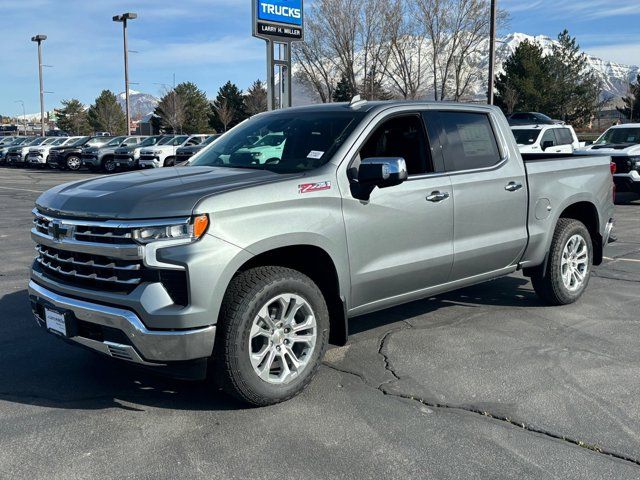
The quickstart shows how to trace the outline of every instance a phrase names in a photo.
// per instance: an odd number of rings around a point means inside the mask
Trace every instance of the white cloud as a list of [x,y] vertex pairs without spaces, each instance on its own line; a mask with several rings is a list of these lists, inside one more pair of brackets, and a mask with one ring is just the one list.
[[588,53],[605,60],[632,65],[640,66],[640,42],[636,43],[631,43],[615,44],[585,47],[584,50]]

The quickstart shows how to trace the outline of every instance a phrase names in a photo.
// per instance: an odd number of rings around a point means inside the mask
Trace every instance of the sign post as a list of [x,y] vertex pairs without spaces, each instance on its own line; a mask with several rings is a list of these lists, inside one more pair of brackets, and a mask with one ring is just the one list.
[[[296,41],[304,41],[303,0],[252,0],[253,36],[266,40],[267,60],[267,102],[268,110],[290,107],[292,103],[292,91],[291,44]],[[276,91],[276,84],[279,88]]]

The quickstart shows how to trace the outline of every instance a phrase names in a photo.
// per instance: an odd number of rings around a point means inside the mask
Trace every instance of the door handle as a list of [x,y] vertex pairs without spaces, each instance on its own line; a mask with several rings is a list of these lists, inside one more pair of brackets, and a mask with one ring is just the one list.
[[448,198],[449,198],[450,194],[447,192],[434,191],[429,195],[426,198],[427,201],[434,202],[440,202]]
[[510,182],[504,187],[506,191],[513,192],[514,192],[522,188],[522,183],[516,182]]

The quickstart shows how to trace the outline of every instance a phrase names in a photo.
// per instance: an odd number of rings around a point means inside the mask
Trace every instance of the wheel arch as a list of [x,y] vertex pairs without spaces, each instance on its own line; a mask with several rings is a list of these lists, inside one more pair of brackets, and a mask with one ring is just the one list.
[[294,269],[310,277],[320,289],[327,302],[330,316],[330,342],[337,345],[344,345],[348,338],[348,326],[346,302],[345,296],[341,294],[339,273],[336,264],[330,254],[324,249],[316,245],[308,244],[297,244],[278,247],[263,251],[255,255],[239,267],[236,274],[255,267],[270,265],[276,265]]
[[577,220],[584,224],[590,234],[594,250],[593,255],[593,261],[594,265],[601,265],[603,258],[603,251],[604,247],[602,237],[600,233],[600,221],[597,208],[591,201],[582,200],[574,203],[566,207],[561,213],[558,220],[561,218],[569,218]]

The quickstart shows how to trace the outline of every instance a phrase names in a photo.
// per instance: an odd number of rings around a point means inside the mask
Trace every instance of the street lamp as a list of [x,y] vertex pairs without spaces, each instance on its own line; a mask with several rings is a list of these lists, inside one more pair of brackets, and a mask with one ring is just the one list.
[[123,26],[124,55],[125,88],[126,117],[127,127],[127,135],[130,135],[130,115],[129,92],[128,67],[128,60],[127,37],[126,30],[127,24],[127,20],[132,20],[137,18],[137,14],[135,13],[128,12],[121,15],[117,15],[112,18],[114,22],[121,22]]
[[47,35],[39,34],[31,38],[31,41],[37,42],[38,46],[38,55],[39,77],[40,98],[41,116],[41,136],[45,137],[45,130],[44,107],[44,91],[43,87],[42,62],[42,56],[41,45],[43,41],[47,39]]
[[26,137],[27,133],[26,114],[24,102],[23,100],[17,100],[13,103],[20,103],[22,104],[23,116],[23,120],[24,134]]

